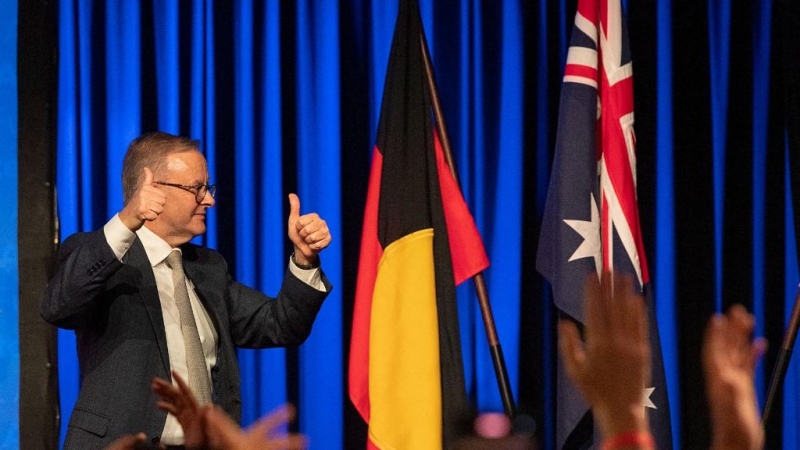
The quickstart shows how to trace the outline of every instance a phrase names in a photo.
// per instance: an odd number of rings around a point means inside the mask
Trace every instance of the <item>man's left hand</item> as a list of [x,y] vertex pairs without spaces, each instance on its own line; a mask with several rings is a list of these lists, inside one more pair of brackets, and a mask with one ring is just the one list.
[[300,215],[300,201],[297,194],[289,194],[290,210],[288,222],[288,236],[293,243],[295,248],[295,259],[298,264],[303,265],[314,265],[317,261],[319,253],[330,244],[332,238],[329,229],[325,220],[321,218],[315,213],[311,213]]

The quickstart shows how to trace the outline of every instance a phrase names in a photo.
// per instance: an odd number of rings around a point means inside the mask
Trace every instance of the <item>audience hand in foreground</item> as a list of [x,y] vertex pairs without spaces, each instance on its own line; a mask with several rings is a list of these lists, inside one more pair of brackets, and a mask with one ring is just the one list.
[[302,450],[307,448],[306,438],[301,435],[280,433],[280,429],[295,417],[295,409],[290,405],[284,406],[263,417],[244,431],[222,410],[212,405],[199,406],[185,381],[173,370],[172,375],[178,386],[173,385],[167,381],[158,378],[154,379],[152,389],[163,399],[156,405],[161,409],[174,415],[183,428],[186,448],[207,448],[225,450]]
[[162,399],[157,404],[158,408],[172,414],[178,421],[183,429],[184,435],[184,443],[187,448],[193,448],[200,447],[207,442],[203,414],[203,408],[199,405],[187,384],[176,372],[172,371],[173,378],[178,386],[159,378],[154,378],[151,389]]
[[140,433],[136,435],[127,435],[117,439],[103,449],[104,450],[136,450],[139,444],[146,443],[146,437],[144,433]]
[[560,352],[568,375],[577,386],[592,407],[594,415],[603,437],[607,439],[625,433],[641,433],[649,431],[643,404],[643,390],[650,377],[651,366],[648,327],[645,302],[642,297],[635,293],[630,277],[604,273],[601,281],[593,274],[585,284],[584,302],[585,344],[581,342],[579,331],[575,323],[567,320],[560,321],[558,328]]
[[307,441],[305,436],[297,434],[286,434],[280,431],[286,423],[294,419],[296,410],[290,405],[284,405],[261,418],[245,430],[241,429],[232,419],[219,408],[210,408],[206,411],[205,418],[209,445],[212,449],[235,450],[303,450],[307,448]]
[[717,315],[711,318],[706,329],[703,350],[703,361],[713,434],[712,449],[746,450],[761,449],[764,444],[764,432],[761,425],[754,383],[754,372],[757,361],[767,347],[764,338],[755,340],[751,338],[754,327],[754,318],[740,305],[733,305],[726,315]]

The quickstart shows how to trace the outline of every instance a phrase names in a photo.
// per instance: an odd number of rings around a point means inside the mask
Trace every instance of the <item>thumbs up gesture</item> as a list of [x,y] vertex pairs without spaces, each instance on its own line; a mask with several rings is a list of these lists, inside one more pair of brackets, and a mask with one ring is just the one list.
[[290,210],[288,221],[288,236],[293,243],[295,248],[295,260],[300,265],[312,265],[316,264],[319,252],[325,248],[330,244],[332,238],[326,222],[315,213],[311,213],[300,215],[300,201],[297,194],[289,194]]
[[166,201],[166,196],[162,190],[154,183],[152,171],[148,167],[144,167],[142,175],[143,179],[139,188],[128,201],[123,209],[119,214],[120,219],[127,228],[134,232],[143,226],[146,221],[153,221],[163,212]]

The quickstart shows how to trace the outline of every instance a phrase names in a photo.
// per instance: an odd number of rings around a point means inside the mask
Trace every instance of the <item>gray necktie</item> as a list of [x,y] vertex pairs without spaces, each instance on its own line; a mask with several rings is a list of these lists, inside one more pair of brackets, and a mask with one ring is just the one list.
[[182,264],[182,256],[180,251],[174,249],[167,258],[167,263],[172,269],[172,275],[175,301],[179,312],[181,329],[184,341],[186,361],[188,372],[188,383],[200,406],[211,402],[211,387],[206,365],[205,356],[203,352],[196,323],[189,298],[185,276]]

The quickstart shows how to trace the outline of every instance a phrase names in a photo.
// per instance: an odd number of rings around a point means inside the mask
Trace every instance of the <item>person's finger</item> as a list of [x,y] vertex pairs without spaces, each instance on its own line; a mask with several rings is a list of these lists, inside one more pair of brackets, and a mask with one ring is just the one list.
[[162,213],[164,209],[165,201],[160,199],[151,199],[148,205],[148,211],[149,215],[152,215],[152,220],[158,217]]
[[173,388],[162,385],[157,384],[153,383],[152,388],[153,392],[155,393],[165,401],[172,403],[179,401],[180,397],[179,393]]
[[768,341],[762,337],[754,339],[751,348],[750,359],[749,357],[748,367],[751,372],[755,370],[755,367],[758,362],[763,356],[765,354],[768,347]]
[[615,331],[613,322],[614,310],[618,305],[614,300],[615,280],[615,275],[610,271],[606,270],[601,274],[600,281],[600,293],[599,298],[595,299],[595,303],[594,314],[597,319],[596,324],[597,334],[601,336],[607,336],[609,332]]
[[237,443],[243,436],[241,428],[225,413],[219,407],[208,407],[203,410],[202,419],[202,423],[208,437],[208,443],[210,448],[236,448]]
[[721,359],[726,352],[724,343],[725,325],[725,317],[718,315],[714,315],[709,321],[706,327],[703,345],[703,364],[706,373],[707,381],[714,380],[713,376],[721,369]]
[[167,401],[161,400],[156,403],[157,408],[161,410],[169,413],[173,415],[173,416],[177,416],[181,409],[177,407],[175,403]]
[[296,223],[300,216],[300,201],[298,196],[294,193],[290,193],[288,197],[290,205],[289,224]]
[[174,380],[177,384],[182,397],[188,404],[187,406],[195,408],[199,405],[193,393],[188,385],[178,373],[174,370],[171,371]]
[[329,233],[328,235],[322,238],[317,240],[312,244],[310,244],[310,248],[317,250],[321,250],[325,248],[331,243],[332,239],[332,238]]
[[[304,240],[307,244],[311,245],[323,240],[330,235],[329,230],[325,221],[317,218],[298,231],[298,233]],[[305,215],[299,219],[297,223],[305,220]]]
[[177,384],[179,388],[182,392],[191,394],[191,391],[188,385],[179,374],[177,371],[173,370],[171,372],[173,379]]
[[[605,312],[608,325],[609,337],[613,337],[630,338],[634,322],[632,306],[630,301],[631,285],[630,277],[619,273],[612,273],[608,282],[606,276],[602,279],[604,298],[603,309]],[[606,288],[610,285],[610,289]]]
[[144,166],[143,170],[144,174],[144,178],[142,186],[151,186],[153,183],[154,177],[153,173],[150,168]]
[[728,314],[732,329],[731,333],[735,333],[736,358],[736,364],[743,369],[751,373],[754,369],[758,361],[765,352],[767,347],[767,341],[763,338],[753,338],[752,335],[755,328],[755,317],[746,310],[742,305],[736,304],[729,309]]
[[645,300],[637,291],[631,276],[624,275],[617,278],[615,289],[620,289],[619,294],[615,299],[618,309],[615,314],[622,319],[621,325],[629,336],[635,338],[635,342],[641,344],[649,342],[647,311]]
[[303,450],[308,448],[308,440],[304,435],[296,434],[291,434],[283,437],[268,439],[264,448],[271,450]]
[[586,358],[586,354],[576,324],[568,320],[559,320],[558,325],[558,345],[565,369],[569,377],[577,382],[582,379],[583,368]]
[[170,402],[175,402],[180,396],[180,394],[176,388],[169,382],[160,378],[154,378],[152,385],[152,390],[163,399]]
[[746,369],[751,365],[752,357],[752,335],[755,324],[754,318],[741,304],[734,304],[728,311],[726,315],[728,324],[726,336],[728,341],[727,344],[731,360],[736,367]]
[[139,433],[135,435],[128,435],[121,437],[114,441],[108,446],[103,449],[105,450],[133,450],[138,442],[142,442],[146,440],[146,435],[143,433]]
[[325,221],[321,221],[316,213],[310,213],[300,216],[298,216],[294,223],[295,230],[300,238],[305,242],[308,237],[323,227]]
[[295,416],[295,409],[293,405],[287,404],[277,408],[265,416],[259,419],[247,429],[248,433],[253,433],[260,436],[267,436],[277,428],[293,420]]
[[[601,281],[595,273],[591,273],[587,278],[584,284],[584,298],[583,307],[584,315],[583,322],[586,328],[586,341],[589,346],[592,341],[592,335],[596,334],[602,336],[606,327],[605,320],[605,314],[603,310],[603,303],[604,303],[602,291]],[[606,279],[607,274],[603,274],[603,283],[611,285]]]

